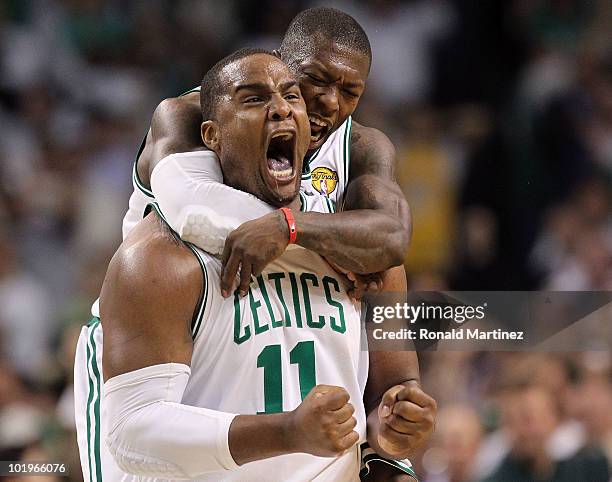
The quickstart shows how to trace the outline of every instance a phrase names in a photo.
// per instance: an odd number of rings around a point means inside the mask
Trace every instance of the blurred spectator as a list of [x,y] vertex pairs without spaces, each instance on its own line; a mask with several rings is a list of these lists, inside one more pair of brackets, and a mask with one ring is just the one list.
[[578,441],[581,437],[569,426],[562,427],[563,416],[557,392],[552,390],[552,386],[530,378],[522,379],[513,375],[511,380],[507,380],[500,394],[502,429],[508,438],[510,451],[493,474],[486,478],[485,482],[499,482],[523,480],[528,481],[532,480],[557,482],[581,480],[596,482],[607,482],[609,478],[608,462],[599,447],[583,447]]
[[461,177],[461,154],[455,152],[452,140],[442,129],[440,115],[430,107],[409,110],[405,115],[406,130],[401,135],[401,142],[398,146],[398,159],[397,178],[403,189],[412,211],[413,223],[419,226],[419,230],[414,230],[410,251],[407,256],[406,264],[410,272],[419,273],[428,269],[440,272],[447,272],[450,264],[455,231],[456,211],[456,193]]
[[612,386],[608,377],[605,372],[590,372],[584,373],[582,378],[574,387],[570,397],[577,419],[583,423],[587,438],[586,442],[587,446],[599,447],[603,449],[609,461],[612,460],[612,414],[610,410],[612,403]]
[[468,482],[473,480],[473,465],[480,446],[482,435],[482,429],[478,415],[475,410],[467,407],[450,405],[438,413],[437,428],[431,447],[425,453],[423,463],[429,475],[424,482]]
[[401,1],[395,0],[378,0],[366,2],[326,2],[327,6],[334,6],[351,14],[358,20],[368,34],[372,46],[373,58],[368,87],[387,110],[402,109],[408,104],[417,104],[426,99],[430,92],[433,78],[433,72],[431,52],[436,41],[447,36],[453,25],[453,8],[444,0],[425,0]]
[[544,280],[544,287],[553,290],[607,290],[612,286],[612,221],[610,205],[610,195],[605,181],[597,178],[593,178],[579,185],[573,196],[565,204],[551,208],[543,230],[535,244],[531,257],[532,267]]
[[3,342],[1,355],[10,361],[19,375],[32,382],[44,383],[49,374],[47,370],[53,333],[53,327],[48,293],[39,280],[22,269],[13,240],[8,233],[0,233],[0,338]]

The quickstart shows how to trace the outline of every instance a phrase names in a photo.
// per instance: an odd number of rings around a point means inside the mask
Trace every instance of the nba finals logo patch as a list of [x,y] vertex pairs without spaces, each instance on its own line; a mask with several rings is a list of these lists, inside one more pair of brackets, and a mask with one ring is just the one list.
[[329,196],[336,188],[338,180],[338,176],[336,172],[326,167],[318,167],[312,171],[312,184],[315,189],[321,194],[325,196]]

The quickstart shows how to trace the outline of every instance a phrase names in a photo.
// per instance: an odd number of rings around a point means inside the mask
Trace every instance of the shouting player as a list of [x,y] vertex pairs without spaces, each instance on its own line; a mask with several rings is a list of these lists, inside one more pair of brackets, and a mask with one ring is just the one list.
[[[297,77],[307,106],[312,139],[302,175],[302,209],[295,213],[298,232],[297,243],[320,254],[345,269],[357,273],[375,273],[402,264],[410,236],[410,216],[407,204],[394,179],[395,149],[388,139],[381,131],[356,124],[351,117],[364,90],[371,62],[371,50],[367,35],[355,20],[346,13],[331,8],[313,8],[298,14],[287,30],[280,49],[280,55]],[[162,102],[155,111],[150,129],[134,169],[135,189],[124,224],[124,235],[141,217],[144,208],[154,195],[170,225],[184,238],[213,253],[226,251],[222,284],[225,296],[230,296],[233,281],[240,265],[240,290],[246,294],[252,271],[256,275],[263,266],[282,252],[286,245],[286,229],[283,219],[263,203],[245,201],[246,197],[221,185],[222,178],[214,152],[206,152],[200,136],[200,95],[195,88],[192,93]],[[255,222],[242,225],[225,243],[226,234],[245,220],[259,218]],[[267,233],[267,250],[259,247],[260,233]],[[277,169],[283,171],[283,162],[276,162]],[[254,96],[249,102],[259,102]],[[330,217],[320,213],[335,213]]]
[[[154,212],[136,226],[111,260],[101,294],[101,318],[104,323],[104,344],[98,319],[94,319],[79,339],[75,386],[80,447],[86,480],[289,480],[350,481],[358,478],[359,452],[357,441],[367,438],[373,447],[385,446],[402,449],[398,434],[409,432],[425,417],[430,424],[435,403],[419,390],[411,390],[407,378],[368,382],[368,390],[379,389],[378,393],[364,393],[367,368],[361,348],[361,326],[358,307],[347,297],[345,280],[316,253],[295,246],[267,265],[244,297],[223,298],[220,287],[221,263],[216,258],[192,246],[183,244]],[[220,62],[207,73],[202,84],[209,92],[202,104],[202,138],[219,157],[225,182],[277,207],[297,208],[302,157],[308,145],[309,127],[304,103],[294,78],[280,59],[262,51],[241,51]],[[270,147],[283,152],[292,172],[280,180],[268,156]],[[406,367],[380,367],[396,377]],[[366,413],[363,398],[381,403]],[[255,90],[263,102],[247,102]]]

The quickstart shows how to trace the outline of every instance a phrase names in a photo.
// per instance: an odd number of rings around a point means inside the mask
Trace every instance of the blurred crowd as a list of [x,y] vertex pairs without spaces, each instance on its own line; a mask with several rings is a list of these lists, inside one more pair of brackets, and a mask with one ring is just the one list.
[[[374,57],[368,87],[354,118],[386,132],[398,149],[398,179],[413,210],[414,238],[405,262],[411,290],[612,290],[612,35],[612,3],[607,0],[366,0],[324,3],[351,13],[370,35]],[[71,384],[74,349],[80,328],[99,290],[107,264],[121,239],[121,220],[131,191],[131,165],[154,108],[162,98],[176,95],[198,84],[205,70],[225,54],[244,46],[276,47],[294,14],[317,3],[309,1],[256,0],[5,0],[0,3],[0,373],[0,460],[52,460],[70,463],[71,480],[81,480],[74,430]],[[430,447],[414,459],[425,482],[516,481],[519,471],[532,470],[532,480],[599,481],[612,457],[612,361],[608,352],[545,355],[447,352],[422,355],[422,374],[426,389],[439,400],[440,414],[436,435]]]

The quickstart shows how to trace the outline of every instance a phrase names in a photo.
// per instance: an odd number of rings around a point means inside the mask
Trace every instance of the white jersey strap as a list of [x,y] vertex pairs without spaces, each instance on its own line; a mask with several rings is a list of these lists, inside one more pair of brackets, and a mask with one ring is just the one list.
[[344,133],[343,144],[343,174],[344,192],[346,192],[346,187],[349,181],[350,171],[350,148],[351,144],[352,122],[352,117],[349,117],[347,120]]

